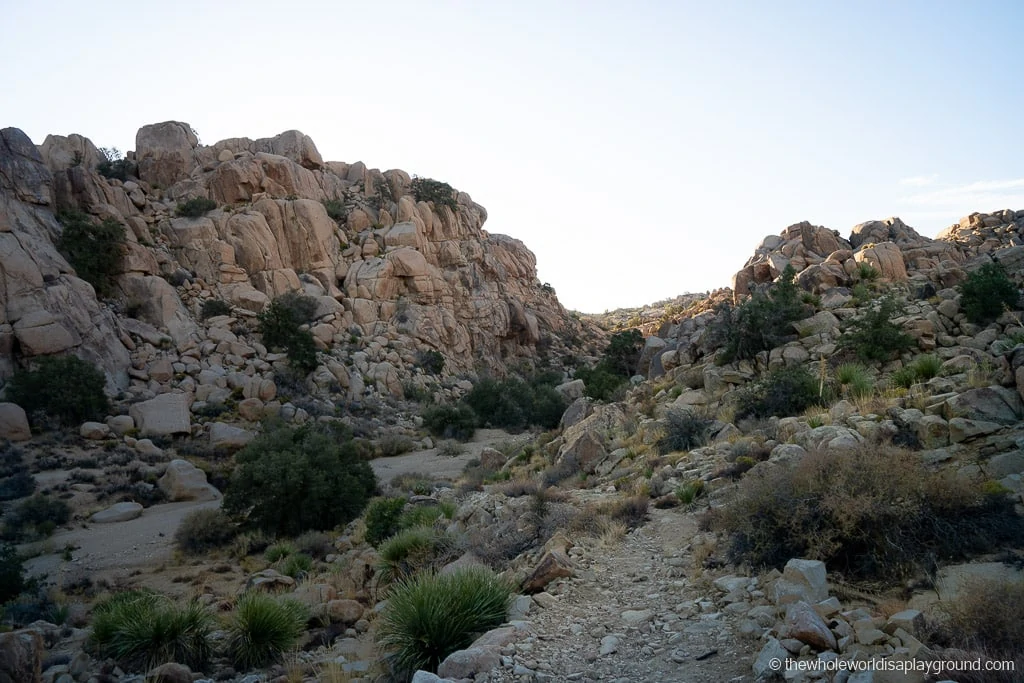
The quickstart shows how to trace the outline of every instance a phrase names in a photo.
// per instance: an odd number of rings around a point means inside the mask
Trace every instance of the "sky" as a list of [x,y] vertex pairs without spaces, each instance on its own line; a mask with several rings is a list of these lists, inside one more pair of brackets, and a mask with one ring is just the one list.
[[644,1],[307,1],[62,2],[0,0],[4,26],[0,51],[0,127],[20,127],[38,144],[49,134],[84,134],[97,145],[133,150],[136,130],[146,124],[175,119],[190,123],[206,145],[228,137],[266,137],[295,128],[312,137],[324,159],[400,169],[451,183],[488,209],[487,231],[520,238],[536,255],[540,280],[552,284],[566,308],[596,313],[726,286],[764,238],[804,219],[847,235],[856,223],[897,215],[928,237],[972,212],[1024,206],[1024,1],[985,1]]

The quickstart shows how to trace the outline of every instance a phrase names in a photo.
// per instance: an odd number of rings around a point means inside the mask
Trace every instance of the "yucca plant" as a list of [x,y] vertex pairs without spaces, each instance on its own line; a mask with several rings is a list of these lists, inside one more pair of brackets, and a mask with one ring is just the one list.
[[214,616],[206,607],[195,601],[179,605],[162,595],[147,591],[131,591],[118,594],[97,606],[94,614],[92,642],[104,656],[110,656],[127,666],[150,668],[170,661],[182,663],[194,668],[202,667],[213,653],[210,638],[215,626]]
[[378,578],[385,585],[393,581],[406,578],[423,569],[438,567],[454,557],[456,546],[455,540],[450,534],[436,530],[430,527],[417,526],[402,530],[380,545],[378,551],[380,558],[378,566]]
[[396,582],[387,595],[387,604],[381,615],[377,639],[383,649],[392,653],[392,667],[395,674],[403,680],[419,669],[434,672],[441,661],[454,651],[467,647],[480,634],[504,623],[513,588],[486,567],[465,567],[449,574],[439,575],[427,572]]
[[836,367],[835,376],[836,380],[852,398],[862,398],[871,394],[873,390],[873,386],[870,374],[866,367],[857,363],[845,363]]
[[942,365],[942,361],[938,356],[931,354],[925,354],[917,357],[909,366],[916,376],[919,381],[926,381],[939,375]]
[[249,592],[242,595],[237,601],[234,614],[229,624],[227,648],[228,655],[238,670],[244,670],[259,667],[278,660],[283,653],[294,647],[303,632],[309,616],[307,609],[299,603],[288,599],[278,599],[262,593]]

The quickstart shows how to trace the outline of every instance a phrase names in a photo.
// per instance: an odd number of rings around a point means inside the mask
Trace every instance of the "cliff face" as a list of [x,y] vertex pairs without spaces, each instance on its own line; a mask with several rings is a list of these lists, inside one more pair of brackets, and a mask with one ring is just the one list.
[[[405,171],[368,169],[363,163],[324,162],[310,138],[294,130],[269,139],[233,138],[203,147],[187,123],[167,122],[140,128],[129,160],[137,171],[125,181],[105,178],[95,168],[105,157],[83,136],[49,136],[37,149],[19,129],[5,129],[0,154],[0,325],[4,376],[18,358],[69,351],[99,362],[117,385],[125,386],[130,353],[142,339],[159,346],[159,335],[167,336],[180,353],[210,338],[198,315],[204,300],[221,299],[233,305],[238,318],[254,315],[279,295],[299,289],[319,300],[318,319],[311,328],[321,350],[344,362],[359,351],[355,370],[385,392],[400,395],[402,368],[412,369],[418,353],[432,349],[444,354],[448,372],[487,371],[503,375],[510,363],[577,351],[572,346],[586,331],[537,280],[534,256],[520,241],[482,230],[488,213],[465,192],[453,193],[454,202],[417,201],[414,180]],[[118,305],[99,304],[90,286],[78,278],[54,246],[62,231],[55,214],[74,208],[99,219],[112,218],[128,228],[124,273],[118,276]],[[179,203],[196,198],[212,199],[217,207],[198,218],[178,216]],[[338,363],[326,362],[336,377]],[[131,309],[132,318],[113,313]]]

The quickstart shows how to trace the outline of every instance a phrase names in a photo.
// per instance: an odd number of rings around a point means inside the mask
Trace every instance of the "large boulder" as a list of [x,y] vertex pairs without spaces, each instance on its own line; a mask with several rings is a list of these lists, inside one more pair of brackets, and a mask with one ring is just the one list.
[[92,515],[89,519],[95,523],[111,523],[129,521],[138,518],[143,512],[143,507],[140,503],[126,501],[118,503]]
[[877,244],[869,243],[854,255],[855,262],[866,264],[878,272],[881,279],[889,282],[903,281],[907,279],[907,271],[902,252],[899,247],[891,242],[885,242]]
[[31,438],[31,433],[26,413],[21,407],[16,404],[8,402],[0,403],[0,439],[5,439],[11,441],[23,441]]
[[0,683],[41,683],[41,669],[44,651],[44,645],[42,636],[34,630],[23,630],[6,633],[0,633]]
[[136,136],[136,155],[139,177],[150,184],[163,188],[167,188],[188,177],[197,164],[195,150],[198,145],[198,139],[189,124],[173,121],[167,121],[162,123],[147,125],[139,129]]
[[186,395],[181,393],[169,393],[160,395],[153,399],[133,404],[129,409],[129,413],[139,430],[140,435],[145,436],[157,435],[162,436],[190,432],[191,426],[188,399]]
[[158,486],[167,496],[170,501],[181,501],[185,500],[208,501],[221,499],[221,494],[217,489],[207,482],[206,474],[191,463],[182,459],[175,459],[169,463],[164,474],[158,481]]
[[976,421],[991,422],[1003,425],[1009,425],[1018,423],[1024,414],[1024,405],[1019,394],[1015,391],[998,386],[991,386],[982,388],[972,389],[952,397],[945,402],[947,417],[958,417]]

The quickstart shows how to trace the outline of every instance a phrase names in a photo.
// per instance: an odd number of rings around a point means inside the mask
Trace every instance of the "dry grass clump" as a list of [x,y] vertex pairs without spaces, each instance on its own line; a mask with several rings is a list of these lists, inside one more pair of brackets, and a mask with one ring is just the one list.
[[930,639],[933,643],[956,649],[944,652],[945,658],[958,661],[980,659],[987,660],[1013,661],[1015,666],[1015,672],[955,672],[956,680],[966,683],[985,682],[1002,683],[1018,683],[1024,679],[1024,653],[1021,648],[1024,641],[1024,580],[1013,583],[979,579],[968,583],[956,598],[939,604],[943,619],[936,625]]
[[709,513],[708,524],[729,535],[729,561],[757,566],[781,567],[792,557],[802,557],[824,561],[830,569],[857,580],[902,578],[934,565],[936,558],[955,558],[983,552],[1024,538],[1024,519],[1014,512],[1012,502],[1005,495],[987,491],[980,483],[958,478],[951,472],[936,473],[926,468],[913,453],[894,447],[873,446],[847,452],[815,452],[792,464],[780,464],[748,475],[740,482],[730,503]]

